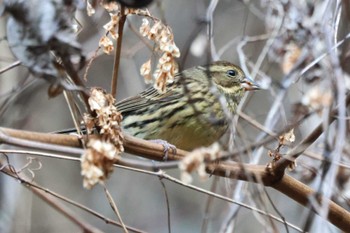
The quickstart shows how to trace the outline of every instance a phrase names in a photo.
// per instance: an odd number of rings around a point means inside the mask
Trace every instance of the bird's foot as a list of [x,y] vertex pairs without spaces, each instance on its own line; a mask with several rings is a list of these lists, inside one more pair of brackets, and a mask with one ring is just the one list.
[[171,149],[174,155],[177,153],[177,149],[175,145],[171,144],[164,140],[160,139],[157,139],[153,140],[148,140],[155,143],[160,144],[162,145],[164,149],[163,152],[164,150],[164,155],[163,160],[166,161],[168,160],[169,150]]

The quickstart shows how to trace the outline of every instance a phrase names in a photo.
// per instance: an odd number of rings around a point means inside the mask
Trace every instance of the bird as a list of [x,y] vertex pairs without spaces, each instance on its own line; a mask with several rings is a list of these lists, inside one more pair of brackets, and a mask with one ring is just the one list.
[[[238,106],[242,98],[246,92],[260,89],[258,85],[248,79],[240,67],[229,62],[225,61],[217,61],[208,65],[200,66],[196,66],[182,71],[174,76],[174,81],[166,84],[166,91],[162,92],[151,86],[137,95],[127,98],[116,103],[117,110],[122,114],[123,118],[121,125],[124,131],[133,136],[148,140],[162,140],[177,148],[189,151],[199,147],[208,146],[217,141],[224,135],[228,128],[229,123],[225,114],[224,108],[235,115]],[[219,100],[220,95],[224,97],[226,101],[223,105]]]

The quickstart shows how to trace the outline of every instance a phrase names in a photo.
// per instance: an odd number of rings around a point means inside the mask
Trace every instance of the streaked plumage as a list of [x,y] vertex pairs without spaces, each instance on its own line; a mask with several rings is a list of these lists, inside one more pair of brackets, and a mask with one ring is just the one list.
[[191,68],[183,71],[175,77],[174,82],[167,84],[167,88],[165,93],[160,93],[152,87],[147,89],[136,96],[128,98],[117,103],[117,109],[122,113],[123,117],[122,125],[125,130],[132,135],[145,139],[160,139],[165,140],[179,148],[187,150],[191,150],[200,146],[207,146],[219,139],[225,132],[228,126],[221,105],[210,89],[213,84],[217,87],[220,93],[224,95],[227,101],[227,108],[234,113],[240,100],[244,94],[245,90],[252,90],[258,88],[246,79],[242,70],[238,67],[228,62],[219,61],[207,66],[200,66]]

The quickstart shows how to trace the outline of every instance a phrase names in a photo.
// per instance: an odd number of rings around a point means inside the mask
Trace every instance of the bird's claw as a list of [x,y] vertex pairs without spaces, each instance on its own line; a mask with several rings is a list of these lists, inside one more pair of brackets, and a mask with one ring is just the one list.
[[150,141],[155,143],[160,144],[162,145],[164,149],[163,152],[164,150],[164,155],[163,160],[166,161],[168,160],[169,150],[171,149],[174,155],[177,153],[177,149],[175,145],[171,144],[164,140],[160,139],[156,139],[154,140],[150,140]]

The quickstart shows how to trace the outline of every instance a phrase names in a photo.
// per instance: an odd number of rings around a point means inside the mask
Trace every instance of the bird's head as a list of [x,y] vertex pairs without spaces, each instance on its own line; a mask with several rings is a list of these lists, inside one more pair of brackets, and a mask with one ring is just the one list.
[[219,90],[221,92],[226,95],[231,96],[241,97],[247,91],[257,90],[261,88],[252,81],[247,78],[242,69],[235,65],[231,63],[224,61],[219,61],[214,63],[213,63],[207,67],[211,75],[212,80]]

